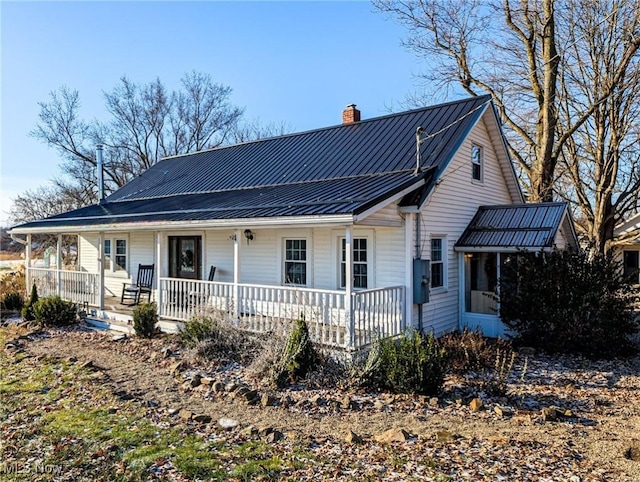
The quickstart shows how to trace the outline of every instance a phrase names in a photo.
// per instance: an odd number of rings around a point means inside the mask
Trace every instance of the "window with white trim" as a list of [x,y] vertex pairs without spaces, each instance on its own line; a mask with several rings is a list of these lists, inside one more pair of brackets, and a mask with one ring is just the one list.
[[[367,238],[352,238],[352,253],[353,275],[353,288],[357,288],[364,289],[368,288],[368,258],[367,249],[368,245]],[[346,283],[346,240],[341,237],[341,251],[340,274],[340,287],[345,289]]]
[[105,271],[116,272],[126,272],[127,268],[127,259],[128,255],[127,246],[127,239],[109,238],[104,239],[103,254],[103,266]]
[[473,144],[471,151],[472,175],[472,179],[482,182],[483,180],[483,152],[482,147]]
[[431,288],[441,288],[445,286],[445,258],[446,260],[445,251],[445,239],[440,237],[431,237],[431,254],[430,258],[431,280]]
[[640,275],[639,277],[640,269],[640,255],[639,251],[635,250],[623,250],[623,257],[624,275],[630,279],[632,283],[636,284],[639,283]]
[[307,241],[304,239],[285,239],[284,279],[284,284],[289,284],[305,286],[307,282],[308,265],[307,258]]

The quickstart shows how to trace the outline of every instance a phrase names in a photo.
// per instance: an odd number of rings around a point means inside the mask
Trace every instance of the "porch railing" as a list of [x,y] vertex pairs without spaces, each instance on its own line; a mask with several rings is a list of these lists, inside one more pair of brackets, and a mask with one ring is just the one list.
[[378,337],[395,336],[404,330],[403,314],[404,310],[405,288],[400,286],[359,291],[352,294],[351,311],[346,312],[345,291],[301,288],[297,287],[237,284],[237,309],[234,284],[169,278],[160,278],[160,317],[184,321],[199,313],[215,310],[233,315],[235,325],[240,329],[260,333],[280,333],[286,330],[292,320],[302,317],[308,324],[312,340],[323,345],[344,348],[359,348],[370,344]]
[[98,274],[79,271],[62,270],[49,268],[30,268],[28,270],[31,283],[35,283],[40,297],[58,295],[62,298],[77,303],[87,303],[94,306],[98,305],[100,296],[99,289]]

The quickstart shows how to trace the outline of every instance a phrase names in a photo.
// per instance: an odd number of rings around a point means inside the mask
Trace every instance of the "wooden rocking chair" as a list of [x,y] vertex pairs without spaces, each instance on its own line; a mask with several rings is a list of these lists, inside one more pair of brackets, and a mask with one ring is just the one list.
[[[148,296],[148,302],[150,302],[152,289],[154,269],[154,265],[144,265],[140,264],[138,268],[137,280],[135,284],[124,283],[121,298],[121,304],[130,306],[137,305],[140,301],[142,295],[145,294]],[[125,300],[130,301],[125,304]]]

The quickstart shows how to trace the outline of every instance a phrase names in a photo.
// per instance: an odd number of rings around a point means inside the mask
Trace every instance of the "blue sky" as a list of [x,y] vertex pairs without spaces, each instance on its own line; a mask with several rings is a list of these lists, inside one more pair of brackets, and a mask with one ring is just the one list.
[[47,101],[50,92],[64,85],[80,92],[82,118],[107,120],[102,93],[112,89],[123,75],[138,83],[146,83],[158,77],[171,89],[178,89],[181,76],[193,70],[210,74],[213,81],[232,87],[231,103],[245,108],[245,119],[258,119],[263,123],[285,123],[296,132],[341,123],[341,110],[349,103],[356,103],[366,119],[399,109],[407,94],[415,91],[416,76],[424,67],[416,57],[401,46],[404,29],[374,10],[370,2],[88,2],[2,2],[0,6],[1,26],[1,125],[0,223],[5,224],[11,197],[44,184],[60,173],[58,153],[28,135],[38,121],[38,102]]

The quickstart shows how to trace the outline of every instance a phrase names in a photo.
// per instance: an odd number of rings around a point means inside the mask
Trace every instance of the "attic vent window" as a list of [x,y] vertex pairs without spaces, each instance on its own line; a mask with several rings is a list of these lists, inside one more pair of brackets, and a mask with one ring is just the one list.
[[483,152],[482,147],[474,145],[471,150],[472,172],[472,179],[478,181],[483,181]]

